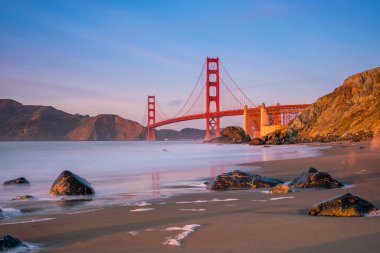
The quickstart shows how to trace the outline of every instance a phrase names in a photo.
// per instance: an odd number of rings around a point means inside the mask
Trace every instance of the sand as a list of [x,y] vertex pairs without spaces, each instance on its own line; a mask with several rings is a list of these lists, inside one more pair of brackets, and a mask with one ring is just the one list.
[[[120,206],[71,214],[57,214],[28,217],[28,219],[38,219],[55,218],[39,222],[0,226],[0,234],[10,234],[28,242],[41,245],[46,252],[209,252],[367,252],[380,252],[380,217],[361,217],[357,218],[341,217],[316,217],[307,215],[307,209],[317,202],[348,192],[364,198],[380,208],[380,147],[370,142],[339,144],[334,148],[321,151],[321,157],[262,162],[247,164],[248,171],[254,166],[261,166],[255,173],[289,180],[312,165],[321,171],[325,171],[348,186],[342,189],[324,190],[315,190],[285,194],[267,194],[260,190],[217,192],[210,192],[182,195],[154,202],[150,205],[142,207],[130,206]],[[180,246],[164,244],[169,241]],[[131,212],[137,209],[145,210]]]

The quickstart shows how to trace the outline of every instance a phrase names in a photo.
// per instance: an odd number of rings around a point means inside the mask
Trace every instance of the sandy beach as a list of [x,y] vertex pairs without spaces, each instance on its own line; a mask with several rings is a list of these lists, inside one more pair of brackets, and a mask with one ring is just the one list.
[[29,243],[41,246],[40,250],[48,252],[264,252],[378,252],[380,245],[380,217],[341,218],[335,217],[316,217],[308,215],[307,210],[314,204],[326,199],[348,192],[361,197],[380,207],[380,173],[379,169],[380,159],[380,146],[374,142],[347,143],[335,144],[333,148],[321,150],[321,156],[317,157],[246,164],[246,170],[251,172],[254,165],[261,168],[253,170],[255,174],[277,177],[286,180],[291,179],[307,168],[312,166],[321,171],[327,172],[347,186],[343,188],[330,190],[314,190],[284,194],[267,194],[265,189],[221,192],[206,192],[194,194],[187,194],[140,204],[136,206],[121,206],[75,213],[44,215],[28,217],[28,220],[47,219],[44,221],[20,224],[4,224],[0,226],[0,234],[11,234]]

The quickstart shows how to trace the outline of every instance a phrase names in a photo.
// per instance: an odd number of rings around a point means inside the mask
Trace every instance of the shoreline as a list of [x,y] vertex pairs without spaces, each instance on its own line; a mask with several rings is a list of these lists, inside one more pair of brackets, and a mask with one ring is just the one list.
[[[308,167],[314,167],[331,175],[349,186],[340,189],[304,191],[286,194],[263,194],[266,189],[219,192],[206,192],[182,194],[165,199],[150,201],[142,206],[117,206],[74,213],[29,216],[30,219],[53,218],[41,222],[1,225],[0,230],[1,234],[11,234],[29,243],[41,245],[45,252],[177,252],[323,252],[354,252],[361,250],[368,252],[376,252],[380,245],[377,238],[380,234],[380,217],[364,218],[310,217],[307,213],[307,209],[317,202],[344,193],[351,192],[369,201],[380,209],[380,198],[378,194],[380,187],[380,172],[378,166],[380,162],[380,147],[370,142],[338,144],[337,148],[321,149],[321,156],[304,158],[237,164],[246,167],[249,172],[249,166],[255,166],[254,173],[289,180]],[[168,238],[174,238],[182,232],[187,233],[180,246],[163,245]],[[332,143],[308,145],[315,147],[332,145]],[[184,230],[184,225],[195,225],[190,229]]]

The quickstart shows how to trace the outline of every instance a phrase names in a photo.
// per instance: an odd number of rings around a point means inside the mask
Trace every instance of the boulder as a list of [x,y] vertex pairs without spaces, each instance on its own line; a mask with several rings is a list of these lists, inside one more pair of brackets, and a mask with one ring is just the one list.
[[350,193],[335,197],[331,199],[327,200],[315,205],[309,209],[309,215],[330,216],[339,216],[358,217],[366,215],[372,213],[378,212],[378,209],[374,205],[367,201],[359,197],[355,196]]
[[63,171],[56,179],[51,187],[49,194],[52,195],[83,195],[94,194],[95,192],[94,190],[88,181],[70,171]]
[[210,183],[206,185],[208,189],[213,190],[217,190],[222,191],[224,190],[243,189],[270,188],[278,184],[284,183],[280,179],[273,178],[257,175],[255,175],[237,170],[219,175],[213,179]]
[[267,143],[263,140],[264,139],[259,138],[256,138],[252,139],[249,143],[249,145],[263,145]]
[[251,140],[250,139],[249,135],[246,135],[244,131],[241,127],[234,126],[230,126],[225,128],[220,132],[220,137],[218,137],[214,138],[206,142],[213,143],[232,143],[230,144],[237,143],[247,143]]
[[3,252],[13,249],[17,247],[23,246],[28,247],[22,241],[15,237],[8,235],[4,235],[6,236],[0,237],[0,251]]
[[34,197],[30,195],[24,195],[22,196],[18,196],[12,199],[13,200],[24,200],[31,199]]
[[289,187],[294,188],[322,188],[326,189],[339,188],[344,186],[344,185],[335,179],[332,178],[329,174],[324,172],[320,172],[316,169],[312,167],[310,167],[310,168],[304,171],[298,176],[291,181],[288,185]]
[[30,185],[30,183],[26,178],[22,177],[14,179],[7,181],[3,182],[4,187],[5,186],[16,185]]
[[282,193],[280,194],[287,193],[292,192],[292,191],[287,185],[281,184],[279,184],[277,185],[268,192],[273,193]]

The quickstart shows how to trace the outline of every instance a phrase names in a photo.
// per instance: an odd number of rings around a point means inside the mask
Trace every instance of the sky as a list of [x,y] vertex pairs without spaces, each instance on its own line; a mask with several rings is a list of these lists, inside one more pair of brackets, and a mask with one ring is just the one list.
[[[133,1],[37,0],[0,0],[0,98],[10,98],[25,104],[50,105],[67,112],[94,115],[107,113],[116,114],[135,121],[142,122],[148,94],[155,95],[162,109],[170,115],[174,115],[189,95],[207,57],[219,57],[242,90],[257,104],[280,104],[310,103],[341,85],[345,78],[355,73],[380,66],[380,1],[333,1],[247,1],[229,0],[190,1],[140,0]],[[204,120],[170,125],[164,128],[205,127]],[[222,125],[241,124],[242,117],[222,118]]]

